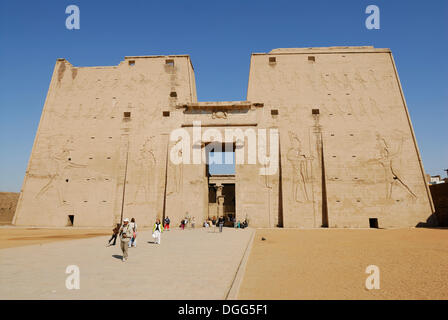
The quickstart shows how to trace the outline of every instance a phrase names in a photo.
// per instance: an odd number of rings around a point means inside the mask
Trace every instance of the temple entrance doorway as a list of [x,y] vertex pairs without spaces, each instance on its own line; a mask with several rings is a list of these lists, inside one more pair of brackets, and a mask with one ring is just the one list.
[[207,157],[207,165],[206,174],[208,178],[209,201],[208,202],[208,218],[211,219],[223,216],[225,220],[225,226],[233,226],[234,219],[237,219],[236,206],[235,183],[235,149],[234,144],[219,144],[218,150],[215,149],[218,144],[214,145],[211,143],[207,145],[206,153]]
[[221,216],[223,216],[225,220],[225,226],[233,226],[233,221],[237,219],[236,214],[236,202],[235,189],[234,176],[220,176],[216,177],[211,177],[209,180],[209,193],[208,214],[208,218],[211,219],[215,218],[217,219]]

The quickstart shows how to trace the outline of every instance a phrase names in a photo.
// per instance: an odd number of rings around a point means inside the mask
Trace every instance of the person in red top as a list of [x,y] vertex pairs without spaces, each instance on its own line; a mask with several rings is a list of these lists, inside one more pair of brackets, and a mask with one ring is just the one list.
[[169,231],[170,224],[170,220],[168,216],[164,219],[164,229],[167,231]]
[[181,224],[180,226],[183,231],[185,227],[185,223],[186,219],[182,219]]

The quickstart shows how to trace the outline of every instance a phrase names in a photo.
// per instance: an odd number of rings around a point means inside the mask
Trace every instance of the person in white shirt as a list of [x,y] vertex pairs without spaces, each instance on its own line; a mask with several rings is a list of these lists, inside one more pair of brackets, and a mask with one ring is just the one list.
[[134,218],[132,218],[130,224],[130,226],[133,232],[133,235],[129,242],[129,249],[131,246],[136,247],[136,243],[137,229],[137,225]]
[[161,235],[163,231],[163,226],[160,222],[160,219],[157,218],[155,223],[153,227],[153,238],[155,239],[155,243],[158,244],[160,244],[161,239]]

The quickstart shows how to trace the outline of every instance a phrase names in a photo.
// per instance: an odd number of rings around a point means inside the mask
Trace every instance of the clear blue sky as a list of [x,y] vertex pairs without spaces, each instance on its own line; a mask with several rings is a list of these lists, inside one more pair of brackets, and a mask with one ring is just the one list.
[[[343,46],[371,45],[381,48],[391,48],[395,57],[426,171],[432,174],[445,174],[442,170],[448,166],[448,110],[448,0],[406,1],[320,0],[295,1],[263,0],[249,1],[243,0],[135,1],[60,0],[44,1],[0,0],[0,191],[19,191],[21,186],[55,62],[61,56],[76,66],[117,65],[126,55],[189,54],[194,64],[199,100],[244,100],[246,96],[250,54],[254,52],[266,52],[280,47]],[[68,30],[65,26],[65,7],[71,4],[79,5],[81,13],[81,30]],[[365,9],[370,3],[380,7],[381,30],[369,30],[365,28]]]

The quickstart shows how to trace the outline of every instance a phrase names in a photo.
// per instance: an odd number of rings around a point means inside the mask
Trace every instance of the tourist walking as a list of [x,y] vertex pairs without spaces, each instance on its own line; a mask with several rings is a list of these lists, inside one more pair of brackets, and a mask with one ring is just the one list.
[[194,215],[191,219],[191,226],[194,230],[195,226],[195,219]]
[[[113,247],[116,243],[116,241],[118,234],[118,233],[120,229],[120,225],[121,224],[117,223],[115,228],[113,230],[113,234],[109,240],[107,245],[105,246],[109,246],[113,245]],[[110,244],[110,243],[113,239],[113,244]]]
[[155,223],[153,227],[153,238],[155,239],[155,243],[158,244],[160,244],[161,238],[161,233],[162,233],[164,228],[163,227],[161,223],[160,224],[160,219],[157,218]]
[[128,250],[129,242],[133,235],[133,231],[129,223],[129,220],[130,219],[126,218],[123,220],[123,224],[120,229],[119,232],[121,243],[121,249],[123,253],[122,261],[124,262],[127,260],[128,256]]
[[130,224],[131,227],[133,232],[133,235],[129,242],[129,249],[132,246],[136,247],[136,242],[137,230],[137,226],[136,222],[134,218],[132,218]]
[[170,224],[170,220],[168,216],[164,219],[164,230],[169,231]]
[[186,219],[183,219],[182,218],[180,227],[183,231],[185,228],[185,223]]
[[223,227],[224,223],[224,219],[221,215],[218,220],[219,230],[219,232],[222,232]]

